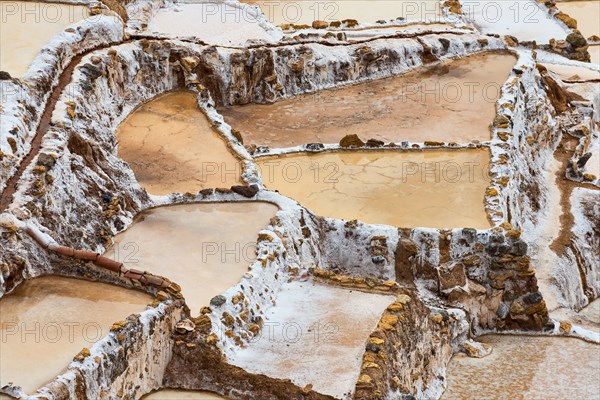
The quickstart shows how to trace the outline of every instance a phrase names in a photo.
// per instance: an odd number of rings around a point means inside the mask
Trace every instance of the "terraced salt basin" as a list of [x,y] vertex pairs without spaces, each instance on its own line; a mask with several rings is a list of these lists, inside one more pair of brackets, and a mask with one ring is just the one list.
[[287,0],[277,1],[269,1],[241,0],[241,2],[258,6],[269,21],[276,25],[289,24],[303,24],[310,25],[314,20],[330,21],[340,21],[344,19],[355,19],[362,23],[372,23],[382,19],[387,21],[401,17],[408,21],[439,21],[442,16],[441,4],[436,0],[421,0],[417,1],[405,0],[383,0],[375,2],[368,0],[339,0],[326,2],[306,0],[300,1]]
[[543,399],[552,400],[575,399],[587,400],[596,398],[600,384],[600,346],[574,338],[522,336],[500,336],[492,335],[478,338],[482,342],[491,344],[494,348],[490,355],[481,359],[471,358],[458,354],[451,359],[447,371],[447,388],[442,397],[443,400],[455,400],[528,399]]
[[123,263],[128,267],[148,271],[168,278],[182,287],[182,292],[193,315],[198,315],[201,307],[208,306],[211,298],[222,293],[237,283],[255,259],[256,243],[259,231],[265,228],[278,209],[274,204],[261,202],[246,202],[242,203],[206,203],[171,206],[152,209],[141,213],[130,228],[115,237],[113,246],[106,255]]
[[216,1],[209,1],[203,2],[199,1],[195,4],[179,4],[166,8],[161,8],[150,21],[147,30],[153,32],[164,34],[170,37],[195,37],[209,44],[222,45],[237,45],[242,44],[249,40],[261,40],[272,43],[275,39],[262,27],[257,17],[234,6],[220,3]]
[[46,276],[24,282],[11,293],[0,299],[0,332],[2,336],[0,366],[0,386],[11,382],[22,387],[26,393],[31,393],[60,374],[69,364],[75,355],[85,347],[90,348],[96,342],[108,334],[112,324],[134,313],[139,313],[145,310],[147,304],[152,301],[152,297],[142,292],[102,283],[59,277]]
[[484,193],[490,181],[488,175],[489,153],[487,149],[464,150],[386,151],[345,151],[314,154],[296,154],[275,158],[259,158],[258,162],[266,188],[279,190],[283,194],[296,200],[319,215],[350,220],[357,219],[367,223],[392,225],[402,227],[426,227],[443,228],[466,227],[485,229],[490,227],[483,205]]
[[196,97],[192,92],[176,91],[158,97],[144,104],[132,113],[119,127],[117,131],[119,156],[129,163],[141,185],[151,194],[162,195],[178,192],[196,192],[204,188],[227,187],[240,183],[241,167],[239,162],[228,148],[222,137],[214,131],[205,115],[199,110]]
[[14,77],[22,77],[39,52],[52,38],[70,25],[88,17],[90,12],[87,6],[37,2],[9,1],[1,0],[0,5],[0,71],[6,71]]
[[300,96],[270,104],[250,104],[219,109],[228,124],[241,131],[245,143],[273,147],[287,147],[317,142],[324,143],[338,143],[346,134],[357,134],[364,139],[374,138],[388,142],[413,141],[422,142],[426,140],[463,143],[476,139],[483,141],[490,139],[489,126],[495,115],[495,105],[501,89],[516,61],[515,56],[504,53],[486,53],[471,56],[425,68],[421,68],[401,76]]
[[340,398],[346,398],[346,393],[352,393],[359,375],[366,340],[375,329],[384,310],[395,300],[395,296],[371,294],[316,284],[309,282],[293,282],[284,286],[277,297],[277,304],[266,312],[263,332],[260,337],[235,353],[230,362],[252,373],[264,374],[273,378],[289,379],[301,388],[312,383],[314,391]]
[[142,397],[143,400],[214,400],[227,399],[227,398],[214,393],[203,391],[194,391],[176,390],[164,389],[152,393]]
[[593,36],[593,35],[600,36],[600,1],[596,0],[588,0],[584,1],[573,1],[556,3],[559,10],[567,14],[571,17],[577,20],[577,29],[587,38]]
[[547,44],[550,39],[565,39],[568,33],[567,29],[562,27],[560,23],[548,15],[548,10],[544,5],[533,0],[500,1],[496,0],[480,0],[476,1],[461,0],[463,14],[473,21],[483,33],[506,35],[512,35],[523,41],[536,41],[540,44]]

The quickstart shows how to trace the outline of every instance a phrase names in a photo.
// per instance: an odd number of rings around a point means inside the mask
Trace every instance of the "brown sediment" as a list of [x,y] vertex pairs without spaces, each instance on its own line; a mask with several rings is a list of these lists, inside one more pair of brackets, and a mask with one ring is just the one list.
[[[338,143],[346,134],[356,134],[364,140],[375,139],[386,142],[413,141],[417,142],[430,141],[465,143],[475,140],[485,141],[490,139],[489,124],[496,112],[495,103],[499,94],[499,89],[508,77],[516,59],[510,54],[501,52],[479,54],[414,70],[402,75],[335,89],[326,90],[279,101],[273,104],[252,104],[219,108],[227,123],[241,132],[246,144],[254,144],[258,146],[287,147],[313,143]],[[422,55],[424,64],[434,62],[437,58],[425,43],[420,42],[425,49]],[[368,48],[364,48],[364,57],[369,56]]]
[[490,225],[483,203],[486,188],[490,183],[487,168],[489,161],[489,150],[483,149],[400,151],[341,151],[312,154],[295,154],[274,158],[270,157],[257,159],[257,164],[261,170],[265,187],[275,189],[299,202],[321,216],[351,220],[358,219],[366,223],[391,225],[401,227],[414,227],[421,226],[439,228],[469,227],[487,229]]
[[162,195],[177,192],[193,192],[212,187],[228,187],[241,183],[242,166],[229,149],[226,143],[213,128],[208,119],[199,108],[196,95],[188,91],[176,91],[158,96],[139,107],[119,126],[116,133],[119,143],[118,149],[120,157],[130,164],[139,182],[149,193]]
[[110,284],[80,280],[69,278],[47,276],[33,279],[23,283],[11,293],[0,299],[0,330],[2,334],[0,373],[3,385],[11,382],[22,387],[26,393],[31,393],[63,371],[75,355],[83,348],[90,348],[98,340],[106,336],[115,321],[122,320],[131,314],[143,311],[152,299],[149,295],[140,291],[118,287]]

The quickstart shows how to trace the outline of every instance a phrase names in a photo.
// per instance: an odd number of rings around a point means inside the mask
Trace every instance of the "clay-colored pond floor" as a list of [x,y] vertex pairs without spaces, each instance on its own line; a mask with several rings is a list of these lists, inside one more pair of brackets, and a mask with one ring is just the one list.
[[2,337],[0,352],[0,386],[10,382],[23,387],[26,393],[31,393],[61,373],[68,365],[76,354],[84,347],[91,348],[94,343],[107,335],[112,324],[132,314],[144,311],[148,303],[152,301],[152,297],[142,292],[107,284],[60,277],[40,277],[23,283],[13,292],[0,299],[0,333]]
[[152,393],[142,397],[143,400],[216,400],[225,399],[227,398],[214,393],[203,391],[194,391],[178,390],[164,389]]
[[382,0],[378,1],[366,0],[345,0],[327,1],[309,0],[295,1],[291,0],[271,1],[241,0],[241,2],[259,6],[266,18],[276,25],[287,24],[305,24],[310,25],[314,20],[333,21],[347,19],[355,19],[362,23],[372,23],[378,20],[389,20],[402,17],[409,21],[428,20],[437,21],[441,18],[442,12],[439,2],[435,0]]
[[0,71],[7,71],[14,77],[22,77],[41,49],[57,34],[62,31],[70,25],[88,17],[89,13],[88,8],[83,6],[50,3],[15,1],[0,1]]
[[206,43],[220,45],[235,45],[242,44],[250,39],[260,39],[270,42],[274,40],[259,24],[257,19],[249,13],[244,12],[238,8],[216,2],[197,2],[200,4],[180,4],[172,8],[160,9],[149,23],[148,31],[162,33],[171,36],[183,37],[192,36],[202,40]]
[[489,126],[495,115],[495,103],[503,85],[515,63],[513,55],[488,53],[468,57],[427,68],[421,68],[401,76],[305,95],[267,105],[251,104],[219,109],[228,124],[241,131],[245,142],[272,147],[288,147],[316,142],[327,143],[338,143],[346,134],[357,134],[364,140],[374,138],[389,142],[412,141],[422,142],[427,140],[466,143],[475,139],[483,141],[490,139]]
[[182,292],[193,315],[198,315],[201,307],[208,306],[211,298],[222,293],[237,283],[255,259],[256,242],[259,231],[265,228],[278,209],[274,204],[261,202],[246,202],[242,203],[207,203],[162,207],[143,212],[129,229],[116,236],[114,246],[107,252],[107,256],[120,261],[130,268],[149,271],[168,278],[182,286]]
[[292,198],[321,216],[339,218],[350,220],[355,219],[374,224],[387,224],[402,227],[423,227],[444,228],[467,227],[485,229],[490,227],[483,205],[485,189],[489,184],[488,172],[489,153],[487,149],[474,150],[440,150],[397,152],[387,151],[359,152],[346,151],[315,154],[297,154],[274,158],[262,158],[257,160],[266,188],[278,190],[284,195]]
[[212,128],[208,120],[198,107],[196,97],[193,93],[185,91],[176,91],[160,96],[144,104],[130,115],[118,128],[117,133],[119,144],[119,156],[129,163],[141,185],[151,194],[163,195],[175,192],[196,192],[204,188],[227,187],[240,183],[241,165],[227,147],[226,143]]
[[588,400],[600,398],[600,346],[572,338],[513,336],[491,336],[480,337],[479,340],[493,346],[492,354],[480,360],[461,355],[454,355],[447,368],[447,388],[441,399],[445,400],[496,400],[500,399],[523,400],[537,399],[554,400],[575,399]]
[[346,398],[345,393],[352,393],[358,377],[367,338],[375,329],[385,308],[395,300],[395,296],[388,296],[371,294],[305,282],[293,282],[283,287],[277,298],[277,305],[266,312],[265,323],[260,337],[245,348],[236,352],[232,363],[252,373],[257,373],[281,379],[291,379],[296,385],[303,387],[310,383],[315,391],[341,398]]
[[587,38],[593,35],[600,36],[600,1],[596,0],[589,0],[585,1],[575,1],[556,3],[559,10],[564,12],[577,20],[577,29]]

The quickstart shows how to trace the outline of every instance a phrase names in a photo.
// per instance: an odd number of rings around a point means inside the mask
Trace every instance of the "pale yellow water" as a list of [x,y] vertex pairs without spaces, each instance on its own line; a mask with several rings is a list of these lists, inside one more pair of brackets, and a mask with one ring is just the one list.
[[487,174],[489,163],[489,150],[436,150],[408,152],[377,151],[369,152],[352,152],[346,151],[305,155],[301,154],[284,156],[280,158],[262,158],[257,161],[262,173],[264,183],[267,188],[279,190],[282,194],[291,197],[321,216],[340,218],[350,220],[355,219],[374,224],[387,224],[402,227],[429,227],[440,228],[469,227],[485,229],[490,227],[483,205],[484,193],[489,181]]
[[214,393],[202,391],[194,391],[178,390],[164,389],[152,393],[142,397],[142,399],[147,400],[212,400],[225,399],[227,398]]
[[469,358],[463,355],[455,355],[448,365],[447,374],[448,387],[441,399],[446,400],[542,400],[588,400],[600,398],[600,346],[572,338],[513,336],[485,336],[478,339],[493,346],[493,354],[481,359]]
[[1,1],[0,3],[0,70],[7,71],[14,77],[22,77],[43,46],[51,39],[70,25],[88,17],[89,8],[82,6],[49,3],[14,1]]
[[277,297],[277,304],[266,312],[264,324],[260,336],[246,347],[237,351],[230,362],[251,372],[282,379],[290,379],[295,384],[301,387],[311,384],[316,392],[333,396],[337,399],[346,399],[345,393],[353,392],[359,375],[366,340],[375,329],[386,307],[395,301],[395,297],[360,292],[305,282],[293,282],[283,286]]
[[12,383],[22,386],[27,393],[31,393],[64,371],[75,355],[84,347],[91,348],[94,343],[107,335],[112,323],[124,319],[131,314],[142,312],[153,298],[145,293],[107,284],[59,277],[41,277],[23,283],[13,292],[0,299],[0,384]]
[[160,9],[151,20],[147,30],[179,37],[193,36],[209,44],[222,45],[240,45],[250,39],[261,39],[271,43],[274,39],[259,25],[256,17],[230,5],[220,4],[216,1],[212,2],[206,1],[199,4],[180,4],[174,9]]
[[558,9],[564,12],[577,20],[577,29],[587,38],[593,35],[600,36],[600,0],[587,0],[585,1],[580,1],[562,2],[557,4]]
[[151,194],[163,195],[175,192],[194,192],[206,188],[223,187],[227,188],[240,182],[241,167],[239,162],[227,147],[225,141],[214,131],[205,115],[199,110],[196,97],[193,93],[185,91],[176,91],[160,96],[146,103],[136,110],[119,126],[117,133],[119,144],[119,156],[129,163],[141,185]]
[[346,19],[355,19],[362,23],[372,23],[378,20],[391,20],[401,16],[410,21],[426,20],[439,21],[442,14],[439,2],[435,0],[383,0],[379,1],[365,0],[344,0],[328,1],[306,0],[292,0],[270,1],[240,0],[245,3],[259,6],[266,18],[276,25],[287,24],[310,24],[315,20],[323,20],[328,22]]
[[574,66],[548,63],[543,64],[552,72],[556,74],[561,80],[572,81],[584,81],[589,80],[600,79],[600,71],[597,71],[583,67]]
[[182,292],[193,315],[198,315],[201,307],[208,306],[211,298],[222,293],[237,283],[255,260],[256,241],[259,231],[265,228],[278,209],[274,204],[261,202],[246,202],[242,203],[213,203],[182,205],[157,208],[142,213],[136,221],[129,229],[115,237],[115,245],[107,252],[107,256],[120,261],[130,268],[149,271],[168,278],[182,286]]
[[495,115],[495,106],[501,87],[508,77],[516,59],[512,55],[487,53],[441,64],[435,67],[420,69],[402,76],[301,96],[267,105],[251,104],[220,109],[227,123],[241,131],[245,142],[273,147],[287,147],[314,142],[337,143],[347,134],[357,134],[364,140],[375,138],[388,142],[411,141],[423,141],[466,142],[490,139],[489,126]]

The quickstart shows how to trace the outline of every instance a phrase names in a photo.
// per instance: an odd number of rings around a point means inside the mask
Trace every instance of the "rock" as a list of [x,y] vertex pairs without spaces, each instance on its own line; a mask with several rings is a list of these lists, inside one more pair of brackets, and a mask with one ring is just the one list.
[[496,128],[505,129],[510,127],[511,121],[509,117],[503,114],[497,114],[493,121],[493,126]]
[[345,148],[354,147],[362,147],[366,144],[355,134],[350,134],[352,135],[347,135],[339,142],[340,146]]
[[596,42],[600,41],[600,36],[596,35],[593,35],[588,38],[588,41],[595,42]]
[[329,23],[325,21],[317,20],[316,20],[312,22],[312,28],[315,29],[326,29],[329,25]]
[[572,324],[569,322],[565,321],[561,321],[559,327],[560,331],[566,333],[570,333],[572,328]]
[[230,327],[234,325],[235,324],[235,320],[233,316],[227,312],[223,312],[221,319],[221,322],[226,326]]
[[188,56],[189,57],[184,57],[180,59],[180,63],[185,70],[189,72],[190,72],[199,64],[200,60],[196,57]]
[[358,25],[358,21],[354,19],[345,19],[341,21],[348,27],[350,28],[354,27]]
[[224,304],[227,300],[225,296],[221,295],[217,295],[210,300],[210,305],[214,307],[219,307]]
[[555,15],[555,17],[564,23],[569,28],[573,29],[577,29],[577,21],[573,18],[568,15],[568,14],[561,12],[560,12]]
[[442,265],[437,269],[440,288],[444,293],[451,291],[456,288],[465,286],[466,282],[466,277],[463,263],[456,263],[451,263]]
[[588,173],[584,173],[583,176],[583,180],[587,182],[594,182],[597,178],[594,174]]
[[87,348],[83,348],[74,358],[75,361],[77,361],[81,362],[87,357],[91,355],[90,350]]
[[4,71],[0,71],[0,81],[3,80],[11,80],[12,78],[10,74],[8,72]]
[[542,295],[539,291],[535,291],[537,292],[530,293],[526,295],[522,298],[524,305],[533,305],[539,303],[544,299]]
[[313,386],[312,384],[308,384],[303,388],[301,389],[301,393],[306,396],[307,395],[312,391]]
[[37,161],[37,165],[39,165],[43,166],[48,170],[49,170],[56,164],[56,160],[52,155],[45,153],[39,153]]
[[81,72],[82,72],[88,76],[91,80],[94,80],[103,75],[99,67],[89,63],[87,63],[80,67]]
[[505,255],[509,251],[510,247],[504,243],[504,236],[500,235],[492,235],[489,242],[486,246],[485,249],[488,254],[495,257],[501,257]]
[[258,186],[256,185],[235,185],[231,187],[231,191],[232,191],[243,196],[247,198],[251,198],[255,196],[259,191]]
[[587,44],[585,37],[578,32],[572,32],[566,37],[566,41],[570,44],[575,48],[580,48],[586,46]]
[[498,196],[498,192],[496,188],[492,187],[488,187],[486,190],[486,196],[491,196],[489,197]]
[[191,320],[187,319],[181,321],[176,324],[176,331],[181,334],[184,334],[193,331],[195,327],[195,325]]
[[577,166],[581,169],[584,168],[587,163],[592,156],[593,155],[591,152],[587,152],[589,153],[585,153],[582,157],[581,156],[577,162]]
[[501,319],[505,319],[508,315],[510,310],[507,304],[505,303],[500,303],[500,304],[496,312],[496,315]]
[[463,345],[463,350],[469,357],[476,358],[482,358],[490,354],[492,350],[490,345],[470,340],[467,340]]
[[375,139],[370,139],[366,142],[366,146],[369,147],[380,147],[384,146],[385,143],[383,141]]
[[310,143],[305,145],[305,149],[309,151],[319,151],[324,149],[325,147],[323,144],[319,143]]
[[513,243],[512,244],[508,252],[512,255],[521,257],[527,254],[528,247],[527,243],[522,240],[518,240]]
[[517,38],[513,36],[510,35],[506,35],[505,34],[504,39],[506,43],[509,47],[514,47],[518,46],[519,42]]

